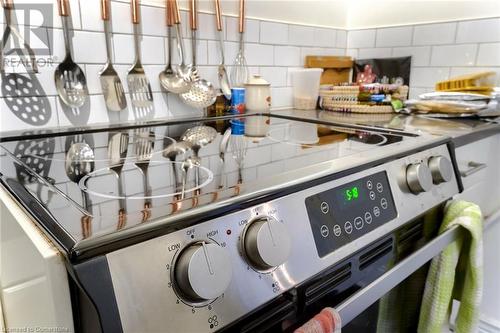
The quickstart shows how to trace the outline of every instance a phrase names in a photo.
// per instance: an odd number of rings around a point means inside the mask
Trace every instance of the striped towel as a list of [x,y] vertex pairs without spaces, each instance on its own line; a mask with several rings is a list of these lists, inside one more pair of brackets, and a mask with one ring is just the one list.
[[418,329],[418,333],[441,333],[443,326],[449,322],[451,303],[453,298],[461,301],[456,322],[455,333],[474,333],[478,318],[478,313],[482,292],[483,259],[482,250],[482,215],[479,207],[475,204],[463,201],[453,201],[446,207],[444,219],[439,231],[441,233],[456,225],[460,225],[467,230],[467,235],[458,239],[446,247],[441,254],[433,259],[427,278],[422,304]]
[[341,319],[338,313],[335,309],[327,307],[322,310],[322,311],[307,322],[302,326],[294,331],[294,333],[341,333]]

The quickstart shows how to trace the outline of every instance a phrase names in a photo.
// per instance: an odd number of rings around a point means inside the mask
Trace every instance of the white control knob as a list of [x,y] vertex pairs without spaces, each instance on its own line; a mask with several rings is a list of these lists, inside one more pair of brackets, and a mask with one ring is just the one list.
[[252,222],[247,228],[244,235],[243,244],[244,250],[247,257],[250,262],[255,268],[264,270],[279,266],[287,260],[290,254],[291,246],[291,240],[286,226],[275,219],[270,217],[263,217]]
[[232,269],[229,256],[223,248],[218,245],[213,243],[200,242],[191,245],[182,251],[176,262],[174,270],[176,284],[187,299],[191,301],[203,301],[215,299],[225,292],[232,278]]
[[425,164],[421,163],[416,163],[408,166],[406,172],[406,177],[407,183],[411,191],[415,194],[417,194],[421,192],[425,192],[430,191],[433,185],[432,175],[430,170]]
[[453,175],[453,168],[451,162],[446,157],[442,156],[434,156],[429,159],[428,162],[434,184],[439,184],[444,182],[448,182],[452,179]]

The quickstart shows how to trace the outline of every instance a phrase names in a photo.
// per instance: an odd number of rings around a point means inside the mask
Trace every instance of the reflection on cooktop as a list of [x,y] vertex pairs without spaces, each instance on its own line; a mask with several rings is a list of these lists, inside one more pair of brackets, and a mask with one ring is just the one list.
[[103,235],[168,216],[268,188],[271,181],[283,184],[295,180],[299,171],[307,175],[307,168],[371,149],[375,146],[383,146],[410,139],[397,135],[374,133],[313,123],[260,116],[245,118],[245,134],[232,133],[230,120],[215,120],[204,122],[191,122],[110,132],[88,132],[76,135],[43,137],[33,140],[5,142],[1,144],[0,157],[1,178],[4,183],[16,181],[49,211],[57,222],[75,241]]

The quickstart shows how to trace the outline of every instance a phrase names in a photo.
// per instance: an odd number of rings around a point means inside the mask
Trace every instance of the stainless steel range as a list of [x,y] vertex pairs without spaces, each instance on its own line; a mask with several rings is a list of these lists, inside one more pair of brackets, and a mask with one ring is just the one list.
[[[334,307],[358,290],[376,280],[391,268],[389,263],[398,253],[402,240],[413,242],[421,238],[422,228],[416,220],[458,193],[460,185],[456,177],[453,150],[446,138],[408,133],[399,130],[284,117],[249,116],[246,120],[250,136],[231,133],[235,120],[222,118],[106,129],[99,128],[60,133],[29,133],[2,139],[0,160],[1,184],[33,218],[44,232],[66,257],[76,331],[135,332],[290,331],[306,319],[308,315],[335,294]],[[346,324],[365,309],[350,308],[343,313]]]

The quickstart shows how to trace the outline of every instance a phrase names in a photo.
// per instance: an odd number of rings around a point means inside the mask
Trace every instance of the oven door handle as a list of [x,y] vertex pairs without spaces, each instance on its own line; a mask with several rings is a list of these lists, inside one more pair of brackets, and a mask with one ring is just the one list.
[[383,296],[395,287],[430,260],[441,253],[447,246],[458,238],[464,230],[461,226],[454,226],[437,237],[425,245],[419,250],[405,259],[371,283],[354,294],[339,305],[336,308],[341,318],[342,326],[346,325]]

